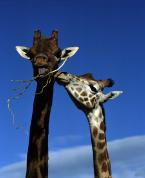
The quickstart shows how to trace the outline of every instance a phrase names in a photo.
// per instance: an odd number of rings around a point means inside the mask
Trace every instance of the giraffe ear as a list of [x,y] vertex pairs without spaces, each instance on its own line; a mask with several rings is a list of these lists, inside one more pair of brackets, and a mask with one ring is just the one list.
[[22,57],[26,59],[30,59],[29,55],[28,54],[29,48],[28,47],[20,46],[16,46],[16,50],[20,55]]
[[108,98],[110,99],[114,99],[121,95],[123,92],[124,91],[112,91],[111,94],[112,95]]
[[77,51],[78,51],[79,47],[67,47],[69,48],[65,48],[61,53],[61,60],[66,60],[73,56]]

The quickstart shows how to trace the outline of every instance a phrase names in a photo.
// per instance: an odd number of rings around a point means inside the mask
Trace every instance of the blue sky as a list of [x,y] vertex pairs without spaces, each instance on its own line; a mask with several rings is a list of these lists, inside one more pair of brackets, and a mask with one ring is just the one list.
[[[0,140],[1,143],[0,152],[1,157],[0,162],[0,178],[12,178],[8,168],[14,171],[13,164],[19,164],[24,161],[27,150],[28,142],[28,136],[24,134],[21,130],[15,130],[12,125],[11,116],[7,108],[7,98],[15,94],[11,90],[17,86],[9,81],[12,79],[32,79],[32,67],[30,63],[19,56],[15,50],[15,45],[21,45],[30,47],[32,43],[33,30],[40,28],[44,35],[49,35],[53,29],[59,29],[59,43],[61,48],[72,46],[79,46],[80,48],[76,55],[70,59],[62,70],[76,74],[81,74],[91,72],[96,79],[114,78],[115,84],[111,89],[107,89],[105,92],[113,90],[122,90],[125,92],[120,97],[113,101],[109,101],[105,104],[107,125],[107,138],[109,142],[114,175],[119,178],[120,171],[124,177],[132,176],[132,178],[144,178],[143,166],[138,164],[134,164],[136,172],[130,172],[133,154],[136,149],[143,150],[145,146],[144,138],[145,132],[145,116],[144,112],[145,100],[145,52],[145,2],[142,0],[117,0],[101,0],[103,1],[93,0],[86,1],[78,0],[69,1],[63,0],[45,0],[15,1],[2,0],[0,3],[0,20],[1,24],[0,37],[1,41],[0,46],[1,51],[0,55],[1,61],[0,79],[1,83],[0,94],[0,131],[1,129]],[[52,165],[58,160],[57,156],[63,149],[67,154],[70,149],[74,154],[81,149],[89,149],[90,142],[88,125],[84,114],[75,107],[64,89],[56,84],[54,91],[54,98],[51,116],[49,141],[49,145],[51,153],[56,153],[52,159],[57,159],[53,162],[49,164]],[[33,101],[36,84],[34,82],[29,89],[21,99],[13,102],[12,107],[15,113],[16,118],[16,122],[22,124],[26,130],[29,130],[29,126],[31,119]],[[126,167],[123,169],[121,157],[114,157],[115,153],[127,155],[124,159]],[[143,163],[145,154],[142,150],[142,159],[140,154],[136,153],[136,161]],[[88,166],[91,156],[86,156],[90,153],[86,151],[84,158]],[[82,178],[81,170],[85,169],[82,164],[78,169],[78,172],[77,177]],[[51,172],[52,178],[58,177],[54,173],[57,168],[57,164]],[[62,165],[64,170],[67,169],[67,162],[69,158],[66,153],[66,162]],[[17,171],[25,170],[23,162],[21,169],[15,167]],[[67,177],[67,172],[62,172],[62,178]],[[87,174],[92,174],[90,166]],[[4,168],[8,175],[2,174]],[[126,140],[128,141],[126,147],[123,147]],[[86,178],[90,176],[85,173]],[[24,177],[22,173],[19,178]],[[132,152],[128,154],[130,148]],[[129,160],[126,164],[125,159]]]

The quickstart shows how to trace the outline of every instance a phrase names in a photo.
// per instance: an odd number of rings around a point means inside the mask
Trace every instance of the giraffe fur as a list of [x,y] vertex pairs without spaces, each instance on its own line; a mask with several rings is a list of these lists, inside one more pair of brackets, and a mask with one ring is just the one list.
[[91,74],[85,74],[81,76],[78,76],[67,73],[60,72],[56,74],[56,80],[59,84],[64,86],[68,93],[71,98],[77,107],[84,112],[86,116],[89,123],[90,132],[92,145],[93,154],[94,172],[94,178],[112,178],[111,165],[107,148],[106,133],[105,112],[104,113],[103,103],[109,100],[109,99],[113,99],[117,97],[121,94],[122,94],[122,91],[113,91],[107,94],[103,94],[103,89],[106,87],[111,87],[114,83],[111,79],[103,80],[95,80]]

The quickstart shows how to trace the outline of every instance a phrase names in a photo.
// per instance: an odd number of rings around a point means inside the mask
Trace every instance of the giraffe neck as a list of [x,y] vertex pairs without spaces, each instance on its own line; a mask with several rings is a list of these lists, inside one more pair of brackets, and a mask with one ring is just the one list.
[[92,146],[93,154],[94,172],[95,178],[112,178],[111,171],[111,167],[108,153],[106,140],[105,129],[104,119],[103,111],[101,106],[97,106],[97,108],[93,109],[93,111],[88,113],[87,115],[89,123],[91,135]]
[[[44,89],[42,94],[35,94],[35,96],[33,105],[32,122],[31,120],[30,132],[29,143],[27,157],[27,165],[26,178],[47,178],[48,176],[48,136],[49,124],[49,120],[52,102],[53,94],[53,86],[54,82],[50,82]],[[42,89],[46,83],[46,81],[42,81],[42,82],[37,83],[36,93],[41,93]]]

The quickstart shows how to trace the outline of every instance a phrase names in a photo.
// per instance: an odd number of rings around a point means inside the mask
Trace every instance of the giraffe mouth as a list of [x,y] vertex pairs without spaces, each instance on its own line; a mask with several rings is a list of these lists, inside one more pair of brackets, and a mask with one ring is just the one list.
[[43,76],[49,72],[50,71],[46,68],[41,67],[43,68],[38,68],[38,74],[41,76]]

